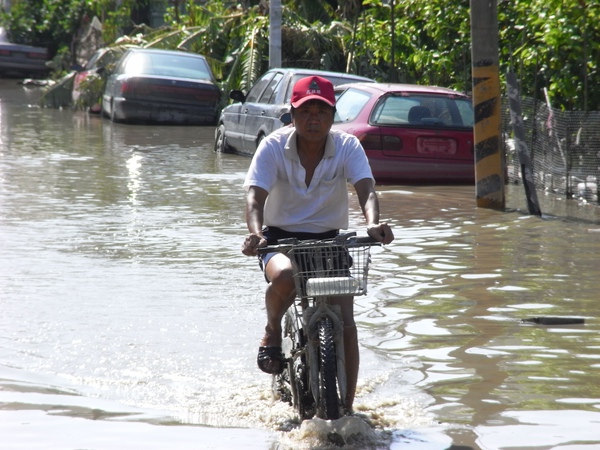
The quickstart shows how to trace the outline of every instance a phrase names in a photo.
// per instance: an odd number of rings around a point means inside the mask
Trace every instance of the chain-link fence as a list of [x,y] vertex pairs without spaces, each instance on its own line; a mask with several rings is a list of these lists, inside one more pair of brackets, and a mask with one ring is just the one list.
[[[551,196],[599,207],[600,166],[600,111],[583,112],[579,111],[561,111],[548,107],[547,103],[528,98],[521,98],[521,107],[526,138],[526,143],[533,165],[534,181],[538,196]],[[502,117],[508,180],[508,184],[522,185],[521,167],[514,143],[508,100],[503,100]],[[556,214],[552,210],[543,213]]]

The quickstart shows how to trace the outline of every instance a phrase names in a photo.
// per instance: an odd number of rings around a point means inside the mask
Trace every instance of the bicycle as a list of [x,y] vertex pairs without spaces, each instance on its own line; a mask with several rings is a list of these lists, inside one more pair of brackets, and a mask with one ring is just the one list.
[[274,377],[274,388],[281,400],[293,406],[301,420],[317,417],[328,420],[336,420],[348,413],[345,403],[346,393],[346,379],[343,334],[343,323],[339,306],[330,304],[329,297],[365,295],[367,291],[367,276],[370,259],[370,246],[380,244],[369,237],[357,237],[355,233],[345,233],[333,239],[322,240],[300,241],[294,238],[281,240],[276,244],[259,249],[259,253],[280,252],[285,253],[291,258],[295,270],[294,277],[296,296],[293,304],[284,314],[282,350],[285,358],[284,371]]

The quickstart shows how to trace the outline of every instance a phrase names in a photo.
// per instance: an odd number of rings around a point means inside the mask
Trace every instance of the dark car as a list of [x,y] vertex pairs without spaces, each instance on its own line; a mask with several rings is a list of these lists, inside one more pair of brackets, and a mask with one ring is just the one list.
[[0,27],[0,75],[7,76],[38,75],[45,75],[49,72],[49,68],[46,64],[48,57],[47,49],[43,48],[26,45],[10,43],[6,35],[4,28]]
[[214,125],[218,119],[221,97],[221,92],[206,60],[202,55],[182,51],[164,50],[144,48],[130,48],[121,57],[113,73],[108,76],[102,100],[102,113],[113,121],[155,123]]
[[358,83],[336,87],[338,98],[336,105],[337,111],[333,128],[345,131],[358,137],[366,152],[375,177],[378,182],[439,184],[450,183],[474,183],[475,177],[473,125],[474,117],[472,102],[468,96],[448,88],[402,84]]
[[284,114],[289,112],[291,95],[294,84],[300,79],[312,75],[317,75],[328,79],[335,85],[357,81],[368,82],[373,82],[373,80],[355,75],[335,72],[293,68],[279,68],[270,70],[260,77],[245,96],[240,90],[231,91],[230,97],[237,102],[227,106],[222,111],[215,134],[215,150],[222,152],[233,152],[253,155],[260,141],[267,135],[285,124],[279,118]]

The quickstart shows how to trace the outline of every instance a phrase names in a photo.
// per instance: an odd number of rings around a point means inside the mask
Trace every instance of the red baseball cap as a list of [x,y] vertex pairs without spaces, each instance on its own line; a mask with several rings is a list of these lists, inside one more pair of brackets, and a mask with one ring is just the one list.
[[317,100],[322,101],[331,106],[335,106],[335,97],[333,84],[328,80],[322,77],[316,76],[310,76],[298,80],[294,86],[292,94],[291,103],[294,108],[298,108],[307,101],[312,100]]

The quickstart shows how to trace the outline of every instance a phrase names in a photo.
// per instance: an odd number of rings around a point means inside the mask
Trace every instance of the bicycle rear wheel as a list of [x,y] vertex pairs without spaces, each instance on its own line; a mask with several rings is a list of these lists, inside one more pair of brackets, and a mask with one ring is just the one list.
[[320,363],[319,371],[320,403],[319,414],[323,419],[330,420],[335,420],[340,418],[340,402],[337,384],[337,361],[335,345],[333,335],[333,325],[331,319],[325,315],[318,323]]

